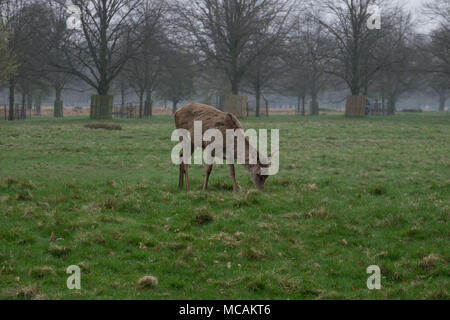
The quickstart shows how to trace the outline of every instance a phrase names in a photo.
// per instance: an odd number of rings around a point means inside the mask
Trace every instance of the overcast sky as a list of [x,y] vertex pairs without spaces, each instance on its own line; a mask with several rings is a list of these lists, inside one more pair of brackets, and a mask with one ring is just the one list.
[[424,0],[405,0],[406,3],[411,5],[412,6],[417,7],[421,6],[424,2],[427,2]]
[[421,14],[421,10],[424,4],[430,1],[431,0],[401,0],[405,5],[405,9],[409,10],[413,13],[415,18],[419,19],[418,24],[416,27],[417,31],[422,32],[426,32],[430,31],[433,27],[433,26],[429,21],[429,19],[428,19]]

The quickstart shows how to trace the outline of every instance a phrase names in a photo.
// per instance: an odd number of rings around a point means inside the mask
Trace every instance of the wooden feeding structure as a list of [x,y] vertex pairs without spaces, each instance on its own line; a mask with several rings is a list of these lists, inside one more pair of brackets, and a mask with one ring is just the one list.
[[364,117],[366,114],[366,109],[368,98],[365,96],[352,96],[348,95],[347,98],[345,115],[348,117]]
[[224,111],[227,112],[234,114],[235,116],[240,118],[247,117],[247,113],[248,99],[246,96],[232,95],[228,95],[230,96],[227,96],[224,102]]

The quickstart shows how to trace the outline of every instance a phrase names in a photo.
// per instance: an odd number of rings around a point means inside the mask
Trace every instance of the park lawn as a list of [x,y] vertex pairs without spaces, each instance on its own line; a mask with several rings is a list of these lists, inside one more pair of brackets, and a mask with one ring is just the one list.
[[[227,167],[214,167],[208,192],[200,191],[205,172],[200,165],[190,169],[192,191],[178,190],[178,168],[171,163],[173,118],[162,116],[147,120],[113,120],[124,129],[120,131],[91,130],[83,126],[91,121],[86,118],[49,119],[43,118],[11,123],[0,121],[0,298],[7,299],[449,299],[450,281],[450,227],[450,114],[425,113],[358,119],[349,119],[339,115],[323,115],[316,117],[285,116],[243,119],[244,128],[280,128],[280,173],[267,180],[266,192],[256,192],[243,168],[237,169],[237,177],[242,187],[241,192],[233,193]],[[382,290],[368,291],[366,268],[378,264],[382,274]],[[71,265],[81,266],[81,291],[68,290],[66,268]],[[156,287],[138,285],[138,281],[148,274],[159,279]]]

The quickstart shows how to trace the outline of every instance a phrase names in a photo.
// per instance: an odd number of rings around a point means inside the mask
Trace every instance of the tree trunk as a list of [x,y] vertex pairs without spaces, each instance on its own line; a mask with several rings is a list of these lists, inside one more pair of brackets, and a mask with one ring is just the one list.
[[304,116],[306,115],[306,95],[303,94],[301,98],[302,100],[302,109],[301,113],[303,117]]
[[366,78],[364,85],[363,92],[363,93],[364,96],[368,96],[369,92],[368,82]]
[[22,98],[21,113],[20,118],[22,119],[26,119],[26,96],[25,89],[22,93]]
[[63,101],[59,100],[55,100],[54,103],[54,117],[57,118],[63,117]]
[[152,115],[152,110],[153,104],[152,97],[152,93],[151,91],[147,91],[146,96],[146,98],[144,110],[144,116],[147,117],[151,117]]
[[239,95],[240,81],[237,77],[236,75],[231,81],[231,90],[233,95]]
[[122,117],[125,113],[125,97],[126,93],[125,90],[125,86],[123,82],[122,81],[121,88],[121,102],[120,113]]
[[109,95],[92,95],[91,98],[91,107],[90,118],[93,119],[112,119],[113,96]]
[[311,103],[310,109],[311,111],[311,115],[318,115],[319,113],[319,107],[317,99],[317,94],[315,93],[313,93],[311,97],[312,98]]
[[10,78],[9,83],[9,114],[8,119],[9,121],[13,121],[14,120],[14,116],[15,96],[15,80],[14,78]]
[[259,117],[260,115],[260,111],[261,95],[261,91],[257,86],[255,89],[256,106],[256,117]]
[[439,98],[439,111],[441,112],[445,111],[446,100],[446,96],[445,92],[441,92],[443,93],[440,93]]
[[264,96],[263,98],[265,103],[266,111],[266,115],[268,118],[269,114],[269,105],[268,101]]
[[178,102],[177,100],[173,100],[172,103],[172,113],[174,116],[177,110],[177,106]]
[[151,100],[147,100],[145,101],[144,110],[144,117],[148,117],[147,118],[152,116],[152,109],[153,101]]
[[143,97],[144,94],[142,92],[139,96],[139,118],[143,118],[143,110],[144,106]]
[[359,85],[357,80],[353,80],[352,85],[350,89],[351,89],[352,96],[359,96],[361,92],[361,89]]
[[54,112],[53,114],[55,118],[63,117],[63,102],[61,99],[61,93],[62,93],[60,88],[55,88],[55,95],[54,108]]
[[391,97],[388,102],[387,113],[387,115],[395,115],[396,111],[396,99],[392,97]]
[[36,115],[40,116],[41,114],[41,105],[42,99],[42,95],[41,93],[39,94],[38,95],[36,99]]
[[27,108],[28,110],[32,110],[33,97],[32,93],[28,93],[27,96]]

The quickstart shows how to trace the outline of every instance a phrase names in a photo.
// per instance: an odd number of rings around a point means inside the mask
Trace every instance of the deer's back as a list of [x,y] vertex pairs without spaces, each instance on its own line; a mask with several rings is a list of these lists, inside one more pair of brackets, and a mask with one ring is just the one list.
[[189,131],[193,137],[194,121],[202,121],[203,130],[202,134],[209,129],[217,129],[221,131],[224,136],[226,136],[226,129],[241,129],[242,127],[240,123],[236,117],[229,113],[223,112],[210,106],[197,103],[190,103],[177,111],[175,115],[175,123],[177,129],[185,129]]

